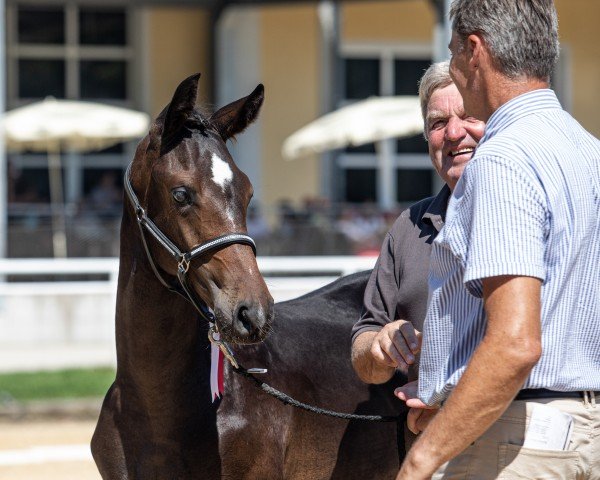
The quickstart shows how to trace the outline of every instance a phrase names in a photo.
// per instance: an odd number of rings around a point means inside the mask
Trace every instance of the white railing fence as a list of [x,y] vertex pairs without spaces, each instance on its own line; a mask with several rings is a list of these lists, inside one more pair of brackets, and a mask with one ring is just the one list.
[[[118,258],[82,258],[78,259],[0,259],[0,371],[32,370],[87,366],[114,365],[114,323],[118,270]],[[341,276],[372,268],[375,262],[373,257],[320,256],[316,257],[257,257],[259,268],[276,302],[291,299],[321,287]]]

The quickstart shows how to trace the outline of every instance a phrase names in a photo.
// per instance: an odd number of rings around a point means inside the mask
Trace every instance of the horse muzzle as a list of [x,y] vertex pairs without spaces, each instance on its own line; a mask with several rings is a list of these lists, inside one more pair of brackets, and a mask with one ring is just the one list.
[[267,298],[255,299],[243,299],[238,301],[232,305],[227,299],[225,293],[221,292],[215,296],[214,308],[215,320],[219,331],[223,339],[228,342],[235,344],[243,344],[256,343],[264,340],[270,331],[274,314],[274,305],[271,297],[267,292]]

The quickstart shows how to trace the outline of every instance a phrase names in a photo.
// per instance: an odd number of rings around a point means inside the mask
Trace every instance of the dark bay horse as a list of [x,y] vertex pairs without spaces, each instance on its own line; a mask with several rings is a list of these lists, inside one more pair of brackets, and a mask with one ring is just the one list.
[[[250,381],[226,369],[225,396],[221,402],[211,403],[208,326],[194,306],[181,295],[180,283],[190,290],[191,298],[211,309],[222,337],[231,343],[243,365],[269,368],[264,380],[300,400],[344,412],[396,415],[402,408],[392,395],[393,385],[369,386],[360,383],[350,364],[350,328],[358,317],[368,272],[347,277],[301,298],[276,304],[273,331],[265,340],[273,315],[273,302],[259,273],[250,243],[224,244],[219,250],[201,250],[207,241],[232,233],[246,234],[245,215],[252,188],[246,176],[236,168],[224,142],[247,127],[256,118],[263,99],[263,87],[207,117],[195,110],[198,75],[181,82],[169,106],[162,112],[138,147],[128,176],[132,188],[123,213],[116,322],[117,376],[105,399],[92,441],[92,453],[103,479],[245,479],[252,480],[305,479],[391,479],[398,468],[395,424],[369,423],[323,417],[284,405],[257,389]],[[166,238],[148,231],[149,219]]]
[[[125,201],[120,240],[120,263],[116,315],[117,372],[115,381],[106,395],[92,442],[93,456],[103,479],[211,479],[221,477],[216,426],[216,405],[212,405],[209,382],[210,354],[207,322],[199,319],[206,306],[214,312],[214,320],[223,339],[236,344],[261,341],[268,332],[273,315],[273,302],[257,266],[250,239],[246,235],[246,210],[252,194],[252,187],[246,175],[237,168],[224,144],[228,139],[244,130],[257,116],[263,101],[263,88],[261,84],[250,95],[222,108],[208,118],[195,109],[199,75],[194,75],[180,83],[170,103],[151,126],[149,133],[139,144],[125,182],[129,202]],[[218,249],[208,242],[216,238]],[[200,307],[194,308],[185,295]]]
[[[217,416],[222,472],[222,478],[256,480],[393,479],[399,468],[399,450],[404,451],[403,431],[397,439],[396,424],[331,418],[285,405],[256,387],[253,382],[227,368],[225,380],[225,391]],[[365,385],[357,378],[350,361],[350,334],[352,326],[359,317],[365,288],[370,272],[363,272],[341,278],[331,284],[297,299],[275,304],[275,319],[273,330],[262,344],[235,347],[236,357],[243,366],[268,367],[268,373],[260,376],[261,380],[300,401],[340,412],[397,416],[405,414],[405,406],[393,394],[394,386],[405,383],[407,379],[400,374],[385,385]]]

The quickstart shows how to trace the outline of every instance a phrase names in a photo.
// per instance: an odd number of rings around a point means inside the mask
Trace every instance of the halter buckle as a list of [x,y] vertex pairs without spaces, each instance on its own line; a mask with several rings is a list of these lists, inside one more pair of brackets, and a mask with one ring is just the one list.
[[186,256],[182,256],[178,262],[178,268],[181,272],[185,274],[188,272],[190,265],[190,261]]

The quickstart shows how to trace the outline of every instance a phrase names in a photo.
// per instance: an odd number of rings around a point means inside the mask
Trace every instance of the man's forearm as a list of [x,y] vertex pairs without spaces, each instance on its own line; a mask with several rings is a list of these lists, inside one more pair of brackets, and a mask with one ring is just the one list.
[[[406,476],[402,476],[402,471],[398,478],[416,480],[420,478],[428,478],[443,464],[460,453],[488,429],[504,412],[524,382],[533,366],[532,362],[503,358],[506,353],[484,341],[477,350],[459,383],[442,408],[424,431],[406,459]],[[423,477],[407,473],[414,471],[424,472]]]
[[541,354],[540,289],[541,281],[530,277],[496,277],[484,280],[484,295],[488,326],[486,335],[472,357],[458,384],[436,417],[431,421],[409,453],[397,479],[428,479],[444,463],[459,454],[481,435],[501,416],[525,381]]
[[376,384],[384,383],[391,379],[396,368],[386,366],[379,363],[375,362],[371,353],[371,347],[374,339],[379,332],[373,331],[368,331],[359,335],[355,340],[352,346],[352,363],[355,370],[360,379],[365,383]]

